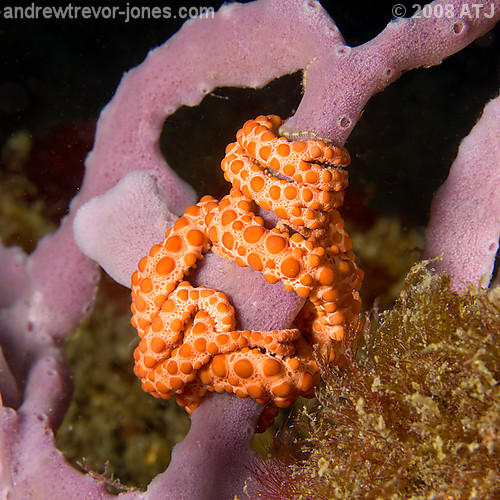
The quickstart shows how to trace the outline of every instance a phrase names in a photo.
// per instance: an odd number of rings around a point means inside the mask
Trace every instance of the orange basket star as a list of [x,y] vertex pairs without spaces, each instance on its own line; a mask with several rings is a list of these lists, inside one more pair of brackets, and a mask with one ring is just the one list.
[[[348,184],[348,176],[344,168],[350,161],[348,153],[343,149],[315,140],[291,142],[278,134],[282,119],[276,116],[261,116],[247,122],[237,134],[237,142],[229,144],[221,165],[226,179],[232,183],[232,190],[220,202],[207,195],[186,211],[167,232],[163,242],[152,247],[148,255],[140,260],[137,271],[132,275],[132,323],[137,329],[141,340],[135,351],[135,373],[142,381],[143,389],[155,396],[167,399],[173,397],[191,413],[208,391],[231,392],[241,397],[251,397],[268,407],[260,423],[261,429],[270,424],[278,408],[291,406],[299,396],[311,397],[319,379],[319,371],[314,356],[314,347],[329,362],[333,361],[336,345],[345,337],[346,329],[358,325],[361,306],[358,292],[364,275],[354,262],[351,242],[337,208],[342,205],[344,191]],[[209,250],[222,257],[261,272],[269,283],[282,282],[286,291],[294,292],[307,300],[296,320],[296,328],[271,331],[236,330],[234,308],[224,293],[200,286],[195,287],[185,278]],[[280,220],[270,230],[258,213],[260,209],[272,211]]]

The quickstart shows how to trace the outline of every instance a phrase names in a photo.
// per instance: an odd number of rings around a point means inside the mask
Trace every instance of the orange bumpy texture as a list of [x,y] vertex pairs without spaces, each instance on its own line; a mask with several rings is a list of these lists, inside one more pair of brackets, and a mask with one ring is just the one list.
[[[261,116],[247,122],[237,134],[237,142],[228,145],[222,164],[226,179],[234,185],[229,194],[219,202],[208,195],[186,211],[167,232],[164,242],[152,247],[148,255],[140,260],[137,271],[132,275],[132,323],[137,329],[141,340],[135,352],[135,373],[142,381],[143,389],[157,397],[166,398],[173,397],[190,412],[196,408],[207,391],[232,392],[241,397],[251,397],[263,404],[269,403],[260,423],[261,429],[268,425],[279,407],[288,407],[300,396],[312,397],[319,375],[313,353],[314,345],[328,361],[333,361],[335,344],[344,338],[347,327],[357,327],[361,305],[358,292],[363,274],[355,265],[351,241],[344,229],[343,221],[336,209],[343,204],[343,193],[348,183],[347,173],[343,168],[351,162],[347,151],[315,140],[291,142],[277,134],[282,120],[276,116]],[[263,273],[269,283],[282,282],[286,291],[293,291],[307,300],[296,321],[296,328],[276,331],[236,330],[234,309],[224,293],[203,287],[194,287],[184,278],[209,249],[220,256]],[[255,215],[256,205],[274,212],[280,220],[275,228],[267,229],[262,218]]]

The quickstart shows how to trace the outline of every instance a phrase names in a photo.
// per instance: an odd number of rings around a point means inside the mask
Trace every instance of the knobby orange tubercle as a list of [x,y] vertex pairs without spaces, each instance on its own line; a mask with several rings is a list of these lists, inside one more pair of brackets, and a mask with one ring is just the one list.
[[[232,190],[220,202],[210,196],[203,197],[198,204],[190,206],[166,233],[164,241],[152,247],[148,255],[140,260],[137,271],[132,275],[132,321],[141,339],[135,351],[135,373],[141,379],[143,389],[155,396],[167,399],[173,397],[191,413],[208,391],[230,392],[242,397],[250,397],[267,407],[259,424],[261,429],[270,424],[279,407],[288,407],[300,396],[311,397],[319,380],[319,372],[314,351],[331,363],[347,329],[358,327],[361,306],[359,294],[363,273],[355,264],[351,241],[344,229],[344,223],[337,209],[342,205],[349,177],[344,168],[351,162],[347,151],[319,140],[291,141],[279,135],[280,118],[272,115],[258,117],[245,123],[236,136],[237,141],[228,145],[221,165],[226,179],[232,184]],[[237,330],[234,308],[224,293],[201,286],[194,286],[188,281],[189,273],[208,251],[262,273],[268,283],[282,282],[286,291],[296,293],[307,300],[291,329],[270,331]],[[269,228],[262,217],[256,215],[261,209],[272,211],[279,220],[275,227]]]

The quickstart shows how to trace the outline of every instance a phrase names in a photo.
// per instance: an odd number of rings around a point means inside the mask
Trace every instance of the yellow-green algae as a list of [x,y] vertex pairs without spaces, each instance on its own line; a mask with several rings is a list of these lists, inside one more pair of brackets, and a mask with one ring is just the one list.
[[[44,214],[45,204],[43,200],[36,198],[38,189],[27,177],[24,170],[25,165],[31,153],[32,145],[32,137],[28,131],[17,131],[2,148],[0,154],[0,239],[6,247],[18,245],[27,253],[33,251],[38,241],[42,236],[55,230],[55,225],[48,221]],[[29,201],[30,197],[34,201]]]
[[461,295],[451,291],[449,278],[431,274],[421,263],[412,268],[393,309],[375,316],[346,352],[346,361],[343,367],[322,367],[325,384],[318,392],[318,406],[313,410],[303,410],[303,422],[309,434],[303,450],[308,458],[287,465],[293,469],[292,480],[282,482],[281,498],[308,499],[492,499],[500,496],[500,287],[490,291],[470,288]]
[[145,487],[155,475],[165,470],[169,463],[173,446],[183,439],[189,427],[189,418],[185,410],[177,405],[175,400],[167,401],[155,399],[144,392],[133,372],[133,351],[137,344],[137,333],[130,323],[130,291],[103,275],[94,310],[91,316],[80,325],[74,335],[66,342],[65,349],[72,370],[75,389],[71,403],[57,434],[57,444],[68,460],[93,474],[103,473],[111,486],[113,478],[123,485]]
[[378,308],[385,310],[391,307],[399,294],[407,275],[411,268],[421,257],[424,242],[423,227],[411,228],[405,228],[400,217],[392,215],[380,215],[368,230],[359,228],[354,221],[346,220],[346,227],[353,242],[353,247],[358,264],[366,275],[360,292],[365,309],[369,309],[375,301]]

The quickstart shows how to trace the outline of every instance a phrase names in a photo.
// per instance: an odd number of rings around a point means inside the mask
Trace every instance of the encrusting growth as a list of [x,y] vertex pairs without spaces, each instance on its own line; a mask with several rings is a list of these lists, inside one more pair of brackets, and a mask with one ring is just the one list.
[[[152,247],[148,255],[140,260],[137,271],[132,275],[132,323],[137,329],[141,340],[135,352],[135,373],[142,381],[143,389],[157,397],[166,398],[173,397],[190,412],[196,408],[207,391],[231,392],[241,397],[251,397],[263,404],[269,403],[259,425],[261,429],[270,424],[278,407],[288,407],[300,396],[311,397],[320,374],[313,355],[314,345],[328,361],[333,361],[335,344],[344,338],[347,327],[356,327],[361,306],[358,292],[364,274],[355,266],[351,240],[343,229],[343,221],[336,209],[343,204],[343,192],[349,181],[344,168],[351,161],[346,151],[315,140],[291,142],[277,133],[282,120],[276,116],[260,116],[247,122],[237,134],[237,142],[228,145],[222,165],[226,178],[234,187],[220,202],[207,195],[186,211],[167,232],[164,242]],[[195,287],[185,280],[186,275],[209,250],[222,257],[261,272],[269,283],[282,282],[285,290],[308,299],[296,320],[296,328],[276,331],[236,330],[234,309],[224,293],[203,287]],[[273,211],[280,220],[272,229],[267,228],[264,219],[256,214],[260,209]]]

